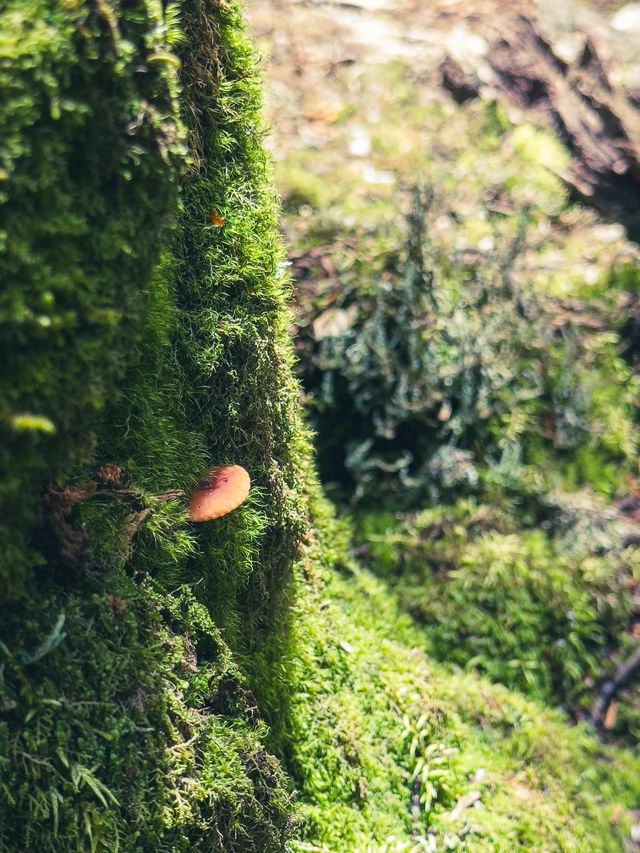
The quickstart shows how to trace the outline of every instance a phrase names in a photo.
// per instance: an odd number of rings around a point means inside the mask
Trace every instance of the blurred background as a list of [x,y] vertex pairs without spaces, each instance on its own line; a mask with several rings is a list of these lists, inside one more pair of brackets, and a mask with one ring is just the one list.
[[[606,737],[636,744],[640,731],[637,648],[640,637],[638,430],[640,331],[640,175],[639,66],[640,3],[355,0],[316,2],[253,0],[246,11],[263,57],[272,154],[293,281],[292,319],[307,416],[316,433],[321,479],[353,529],[353,551],[395,590],[407,611],[423,626],[430,653],[564,707],[576,719],[591,717]],[[617,690],[603,696],[600,686],[609,678]]]

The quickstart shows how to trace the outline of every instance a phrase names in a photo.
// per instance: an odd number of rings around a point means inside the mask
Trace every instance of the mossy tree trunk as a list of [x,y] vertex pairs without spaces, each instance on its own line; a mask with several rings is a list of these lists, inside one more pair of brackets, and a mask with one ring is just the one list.
[[[0,711],[0,850],[280,850],[288,830],[291,807],[283,773],[265,748],[266,729],[233,654],[280,620],[279,610],[297,544],[306,526],[307,437],[299,419],[287,322],[287,285],[281,274],[276,210],[264,154],[256,64],[235,5],[191,0],[164,13],[153,0],[13,0],[1,8],[0,80],[7,95],[2,111],[0,354],[1,497]],[[180,497],[212,465],[235,461],[248,468],[255,486],[245,506],[215,524],[191,524]]]

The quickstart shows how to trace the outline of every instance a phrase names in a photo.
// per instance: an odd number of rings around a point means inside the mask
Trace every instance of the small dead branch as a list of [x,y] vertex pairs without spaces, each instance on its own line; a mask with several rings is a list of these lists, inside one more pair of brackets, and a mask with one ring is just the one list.
[[146,508],[138,512],[134,512],[127,515],[122,531],[122,541],[127,545],[131,540],[150,513],[150,509]]
[[73,527],[66,519],[74,504],[92,497],[96,492],[96,484],[92,481],[78,486],[73,486],[61,489],[52,484],[47,488],[42,497],[43,520],[44,518],[42,541],[46,552],[64,567],[73,571],[83,571],[86,567],[85,555],[88,544],[88,535],[83,528]]
[[[47,553],[61,566],[74,572],[86,570],[85,554],[89,543],[88,533],[81,527],[74,527],[68,522],[67,517],[76,503],[96,497],[129,501],[132,510],[126,517],[122,532],[122,543],[128,544],[152,511],[144,506],[143,494],[132,486],[130,476],[115,465],[106,464],[96,472],[95,479],[79,485],[60,488],[54,484],[49,484],[42,497],[42,542]],[[173,490],[157,496],[156,500],[164,502],[184,496],[183,490]]]
[[635,674],[640,668],[640,646],[634,653],[625,661],[620,665],[616,671],[614,678],[604,683],[592,707],[590,718],[593,725],[597,728],[602,728],[607,712],[612,701],[620,689],[627,685],[632,679]]

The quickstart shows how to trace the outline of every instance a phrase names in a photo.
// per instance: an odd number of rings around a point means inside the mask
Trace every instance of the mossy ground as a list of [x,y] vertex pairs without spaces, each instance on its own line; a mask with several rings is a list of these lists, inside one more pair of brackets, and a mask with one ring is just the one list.
[[[274,56],[272,103],[275,126],[276,181],[284,196],[284,232],[293,247],[297,342],[310,417],[317,430],[321,472],[342,504],[357,503],[355,543],[363,561],[390,584],[402,607],[424,627],[417,642],[431,655],[473,670],[570,711],[574,719],[587,716],[595,689],[635,645],[638,573],[633,520],[618,511],[636,477],[636,378],[624,328],[637,291],[637,252],[617,226],[572,203],[557,175],[567,166],[567,154],[552,136],[495,102],[477,101],[458,106],[437,90],[428,61],[385,60],[398,47],[381,45],[380,58],[357,37],[360,24],[375,40],[377,11],[354,10],[329,21],[320,10],[297,10],[285,33],[270,27],[268,2],[252,13],[266,49]],[[637,687],[623,693],[611,736],[637,743]],[[419,185],[427,224],[417,240],[410,190]],[[543,379],[534,394],[523,388],[539,370]],[[448,444],[459,457],[443,459]],[[460,417],[466,392],[472,400]],[[324,69],[326,86],[316,85]]]
[[[469,676],[451,674],[425,657],[421,632],[405,617],[384,585],[357,569],[342,575],[332,571],[306,579],[300,591],[290,642],[290,664],[300,688],[292,696],[285,720],[274,726],[273,737],[283,745],[296,784],[301,790],[300,830],[303,842],[290,842],[291,851],[385,851],[454,850],[480,851],[531,850],[601,851],[621,849],[621,838],[628,825],[627,809],[637,800],[637,760],[631,752],[612,752],[599,745],[585,727],[568,727],[564,716],[518,694]],[[458,801],[473,790],[479,793],[477,804],[451,815]],[[420,797],[419,807],[411,809],[411,791]]]
[[[437,86],[437,73],[427,60],[377,59],[359,45],[357,31],[388,11],[375,11],[342,17],[344,63],[337,62],[336,35],[310,40],[299,20],[288,47],[300,70],[290,77],[283,37],[268,30],[266,14],[256,16],[275,59],[276,149],[286,148],[275,175],[284,195],[284,230],[294,247],[297,343],[310,420],[316,428],[320,471],[331,493],[356,515],[356,542],[367,565],[392,584],[405,608],[425,626],[425,646],[439,657],[486,673],[495,679],[586,715],[595,690],[635,645],[638,575],[633,510],[637,471],[637,370],[628,328],[638,288],[638,248],[625,241],[622,229],[572,201],[560,178],[569,156],[557,140],[518,110],[487,96],[458,105]],[[637,686],[626,693],[613,731],[636,742]],[[330,69],[321,97],[312,81],[316,65],[303,63],[306,50]],[[443,43],[463,24],[440,22]],[[473,34],[456,32],[457,44],[473,46]],[[294,111],[286,107],[292,87],[300,90]],[[403,25],[409,52],[412,7],[406,6],[410,22]]]
[[[602,747],[584,727],[569,727],[560,713],[470,675],[453,675],[428,662],[421,634],[382,583],[352,563],[346,530],[336,522],[315,481],[308,431],[302,422],[288,328],[290,290],[277,231],[278,210],[265,157],[256,61],[235,5],[188,0],[163,12],[156,2],[83,4],[56,0],[4,6],[0,69],[16,98],[9,104],[1,208],[8,234],[3,260],[2,344],[13,366],[0,385],[4,444],[2,502],[7,507],[0,639],[0,848],[4,851],[267,851],[456,849],[463,850],[621,850],[631,808],[638,803],[637,760],[623,750]],[[182,496],[209,466],[230,462],[244,464],[255,483],[248,502],[211,526],[189,524]],[[479,805],[447,819],[461,796],[477,789]],[[16,28],[24,30],[26,51],[15,42]]]

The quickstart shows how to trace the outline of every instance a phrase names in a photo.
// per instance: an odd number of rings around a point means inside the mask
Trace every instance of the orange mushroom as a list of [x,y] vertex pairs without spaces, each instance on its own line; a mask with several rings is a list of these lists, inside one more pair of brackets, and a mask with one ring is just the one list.
[[192,494],[188,506],[188,511],[190,520],[197,522],[213,519],[229,513],[243,503],[248,495],[250,487],[250,478],[246,470],[238,465],[226,465],[219,467],[213,468],[205,477],[201,479]]

